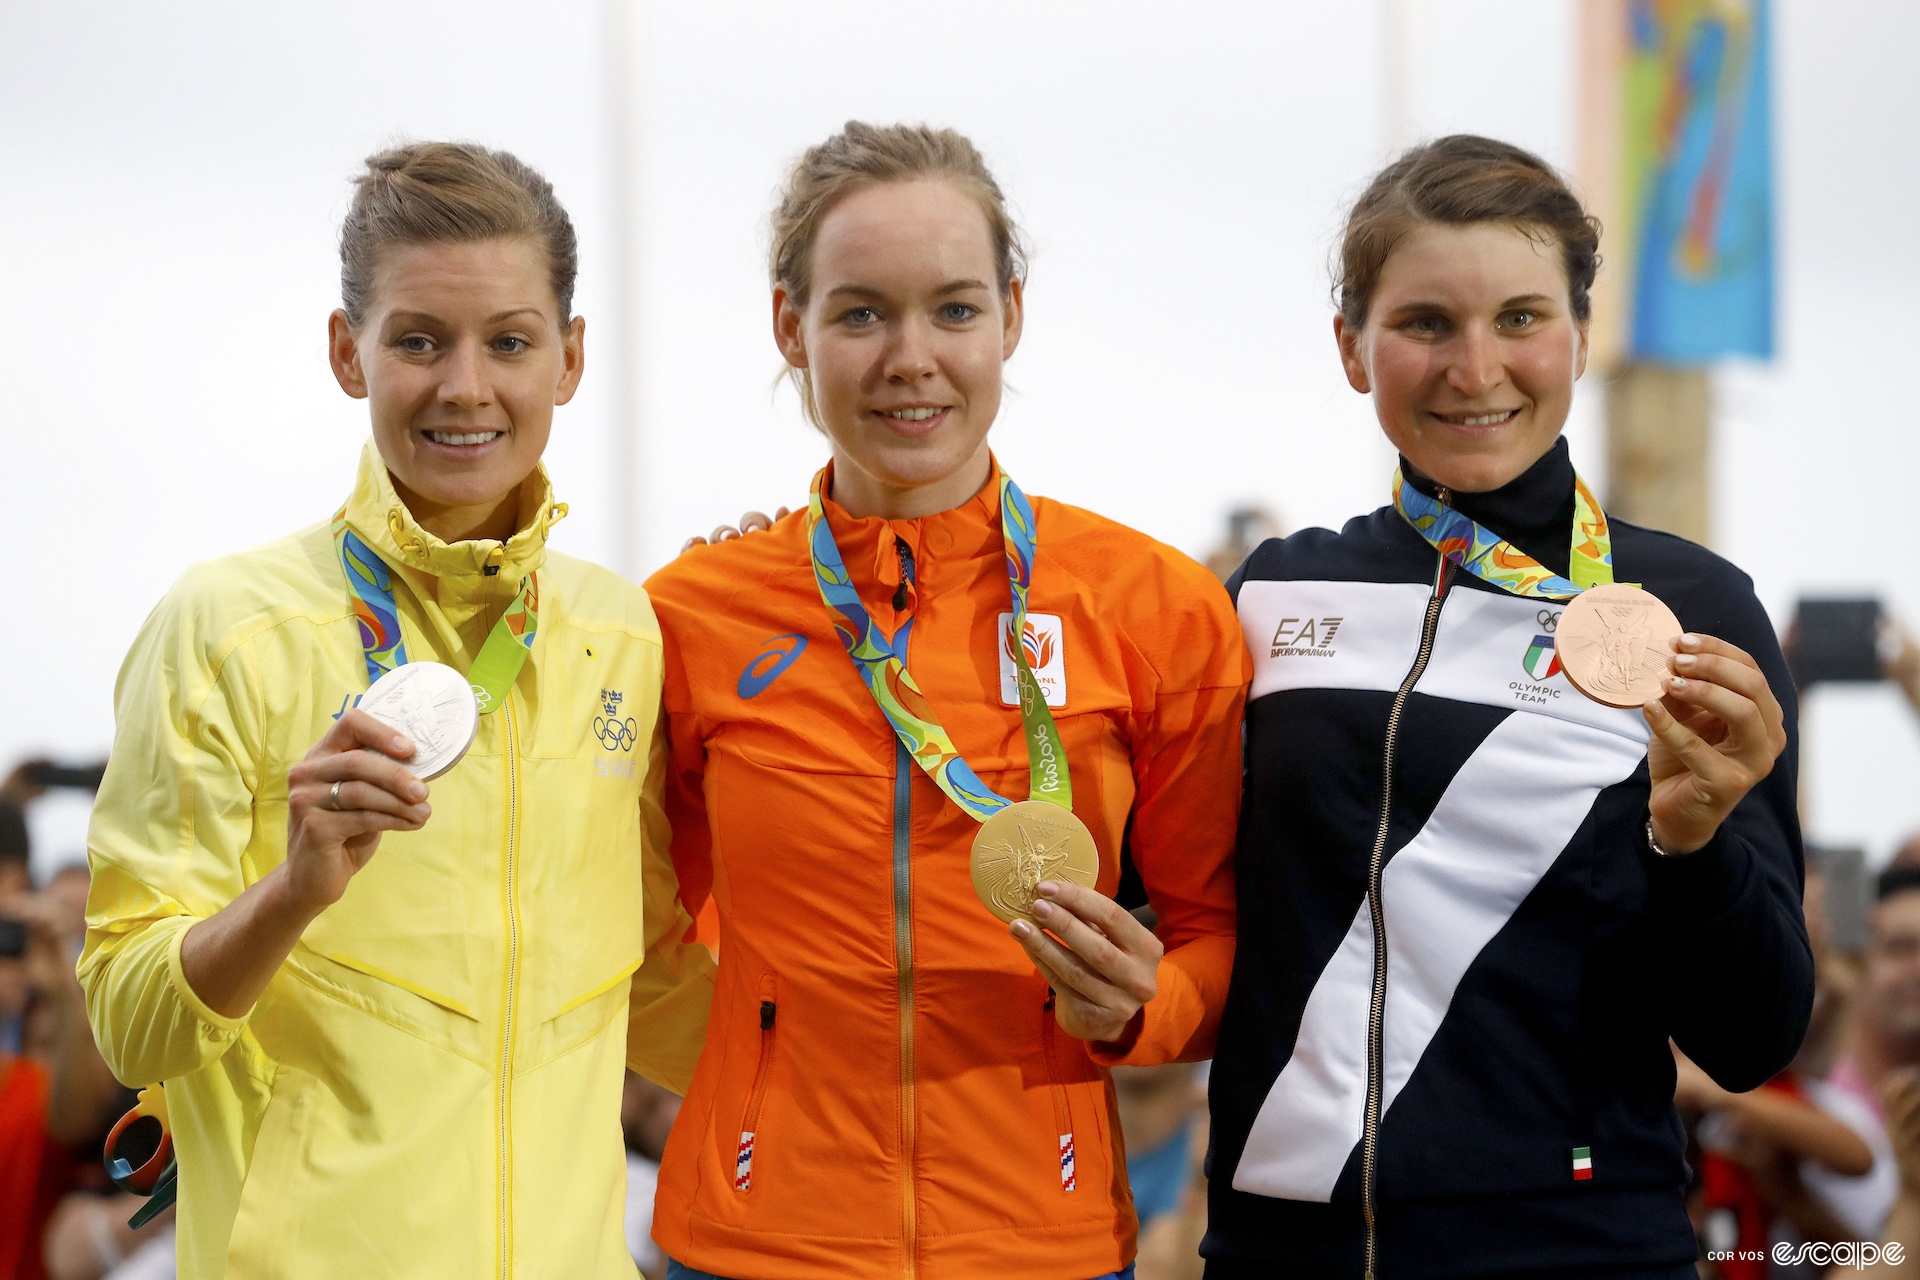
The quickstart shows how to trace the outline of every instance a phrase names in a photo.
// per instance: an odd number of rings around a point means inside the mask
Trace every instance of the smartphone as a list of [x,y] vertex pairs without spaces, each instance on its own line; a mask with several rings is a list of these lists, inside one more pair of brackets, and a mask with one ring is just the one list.
[[28,766],[26,771],[28,780],[38,786],[49,788],[66,788],[97,791],[104,777],[105,762],[91,765],[65,765],[48,762],[43,762]]
[[1867,869],[1864,851],[1858,848],[1832,848],[1809,846],[1806,852],[1809,867],[1817,866],[1825,882],[1824,889],[1825,914],[1829,930],[1828,945],[1834,951],[1857,955],[1866,949],[1874,880]]
[[0,917],[0,958],[16,958],[25,955],[28,937],[28,929],[26,923],[20,920]]
[[1820,682],[1872,682],[1884,679],[1885,667],[1881,652],[1882,610],[1878,599],[1803,599],[1798,602],[1793,629],[1793,648],[1788,660],[1796,685],[1803,689]]

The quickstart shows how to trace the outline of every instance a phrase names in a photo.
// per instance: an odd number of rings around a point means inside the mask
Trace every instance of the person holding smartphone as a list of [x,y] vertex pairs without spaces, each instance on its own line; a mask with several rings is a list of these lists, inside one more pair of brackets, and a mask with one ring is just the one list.
[[[79,966],[98,1043],[118,1077],[135,1085],[164,1081],[179,1166],[179,1263],[182,1277],[634,1276],[623,1237],[624,1163],[619,1111],[626,1065],[680,1092],[688,1084],[710,1003],[712,958],[689,934],[666,849],[659,728],[661,638],[645,593],[613,574],[550,549],[550,529],[565,514],[540,463],[553,420],[583,376],[584,320],[570,313],[577,254],[573,225],[545,179],[511,154],[466,144],[420,143],[375,154],[358,180],[341,238],[343,304],[329,319],[330,362],[343,391],[368,403],[373,433],[343,507],[284,539],[192,568],[149,617],[119,676],[116,739],[91,826],[88,935]],[[452,666],[472,745],[431,787],[410,767],[429,747],[355,705],[373,681],[409,673],[412,662]]]

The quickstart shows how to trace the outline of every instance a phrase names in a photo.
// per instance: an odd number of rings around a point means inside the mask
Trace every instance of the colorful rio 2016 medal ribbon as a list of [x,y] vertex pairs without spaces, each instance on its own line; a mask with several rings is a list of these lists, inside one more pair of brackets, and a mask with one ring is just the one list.
[[477,734],[479,717],[504,705],[537,636],[538,598],[536,575],[528,574],[510,606],[493,627],[466,677],[442,663],[408,661],[387,565],[346,524],[343,509],[333,520],[333,535],[359,627],[370,687],[356,705],[415,741],[416,755],[402,763],[426,780],[450,770],[464,755]]
[[1568,601],[1555,630],[1554,643],[1570,683],[1587,698],[1615,708],[1632,708],[1660,695],[1670,667],[1673,641],[1683,630],[1668,606],[1636,585],[1615,583],[1610,529],[1605,514],[1585,482],[1576,475],[1569,581],[1456,510],[1420,492],[1397,470],[1394,477],[1394,504],[1404,518],[1442,556],[1488,582],[1519,596]]
[[[1071,781],[1064,745],[1021,644],[1014,645],[1021,712],[1030,766],[1030,799],[1016,804],[986,787],[961,755],[903,662],[906,626],[892,639],[884,636],[860,600],[846,570],[825,515],[823,495],[827,469],[815,476],[808,501],[807,537],[815,579],[834,626],[863,681],[909,754],[955,804],[983,824],[972,845],[971,872],[976,891],[992,913],[1006,922],[1030,918],[1038,883],[1051,878],[1093,887],[1099,871],[1098,852],[1089,829],[1072,811]],[[1024,635],[1037,538],[1036,521],[1028,499],[1003,471],[998,484],[1002,529],[1013,604],[1014,635]]]

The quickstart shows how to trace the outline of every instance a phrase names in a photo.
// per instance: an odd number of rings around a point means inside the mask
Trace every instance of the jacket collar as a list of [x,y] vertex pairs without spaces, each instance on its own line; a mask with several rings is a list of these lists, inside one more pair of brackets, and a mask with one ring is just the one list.
[[[890,597],[903,580],[903,563],[898,549],[903,544],[916,565],[916,581],[947,567],[1001,551],[999,496],[1000,464],[990,453],[990,473],[983,487],[959,506],[913,519],[852,516],[831,497],[832,463],[828,464],[822,507],[844,561],[865,598],[878,590],[881,599]],[[910,588],[908,598],[917,598],[917,588]]]
[[[1570,567],[1575,471],[1564,435],[1547,452],[1518,477],[1498,489],[1477,493],[1454,493],[1450,500],[1454,508],[1563,577]],[[1399,462],[1410,485],[1430,498],[1436,496],[1437,484],[1418,470],[1402,455]]]
[[[466,540],[449,544],[421,527],[395,489],[388,471],[371,438],[363,448],[356,482],[345,508],[346,522],[388,565],[435,578],[448,579],[495,577],[497,581],[514,584],[543,565],[550,528],[567,513],[566,504],[554,503],[550,479],[542,463],[521,484],[516,531],[504,544],[490,540]],[[492,560],[493,575],[486,574]]]

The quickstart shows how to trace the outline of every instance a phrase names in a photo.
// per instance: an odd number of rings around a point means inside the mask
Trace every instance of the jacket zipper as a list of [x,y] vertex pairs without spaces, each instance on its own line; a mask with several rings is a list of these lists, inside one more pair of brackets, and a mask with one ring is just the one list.
[[[1442,554],[1427,604],[1417,654],[1391,705],[1383,745],[1382,788],[1379,823],[1368,866],[1367,897],[1374,938],[1373,969],[1367,1040],[1367,1086],[1363,1126],[1361,1184],[1365,1239],[1365,1280],[1375,1280],[1377,1257],[1376,1173],[1383,1080],[1383,1040],[1388,957],[1382,888],[1385,852],[1390,830],[1393,773],[1400,722],[1408,699],[1429,661],[1448,584],[1451,564]],[[1450,492],[1442,487],[1436,496],[1443,505],[1449,502]]]
[[910,769],[914,767],[910,753],[896,738],[896,774],[893,809],[894,932],[899,1012],[899,1065],[901,1092],[901,1147],[905,1277],[913,1277],[916,1249],[915,1195],[913,1170],[915,1143],[914,997],[910,883]]
[[777,1014],[777,980],[771,973],[763,977],[759,1010],[761,1041],[759,1056],[747,1107],[742,1120],[737,1156],[734,1189],[738,1192],[745,1192],[751,1189],[752,1164],[759,1121],[775,1045],[775,1025]]
[[503,1008],[499,1085],[498,1090],[499,1196],[500,1211],[499,1240],[500,1256],[498,1274],[504,1280],[511,1275],[511,1174],[510,1097],[515,1003],[517,991],[518,927],[516,884],[517,826],[517,739],[509,697],[500,710],[505,718],[508,795],[508,814],[504,888],[508,931],[508,949]]
[[1051,989],[1042,1007],[1042,1044],[1053,1097],[1056,1126],[1061,1187],[1063,1194],[1077,1191],[1076,1159],[1071,1107],[1057,1059],[1057,1021],[1055,1017],[1056,995]]
[[[917,1240],[915,1175],[916,1123],[914,1035],[914,994],[911,886],[911,770],[916,767],[906,746],[895,734],[896,772],[893,802],[893,888],[894,934],[899,1012],[899,1064],[901,1091],[901,1147],[904,1278],[911,1280],[916,1270]],[[894,594],[900,608],[906,605],[906,584],[913,578],[914,566],[910,548],[903,539],[895,538],[902,569],[902,585]]]
[[892,607],[896,612],[905,610],[908,602],[909,585],[913,576],[914,565],[910,546],[904,539],[896,536],[895,547],[900,563],[902,574],[901,582],[896,586],[892,599]]

